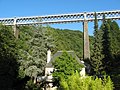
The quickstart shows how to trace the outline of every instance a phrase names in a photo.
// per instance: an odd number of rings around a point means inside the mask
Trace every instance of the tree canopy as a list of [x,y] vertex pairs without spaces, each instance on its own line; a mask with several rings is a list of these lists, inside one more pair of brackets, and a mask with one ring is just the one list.
[[55,71],[53,73],[53,78],[54,76],[56,80],[59,81],[62,79],[60,78],[68,79],[68,75],[69,76],[76,72],[76,71],[80,72],[82,67],[84,67],[83,64],[81,64],[77,59],[76,61],[76,57],[71,55],[66,52],[63,52],[61,56],[57,57],[53,63],[53,65],[55,69]]
[[3,90],[13,90],[15,88],[15,84],[18,78],[16,77],[18,77],[18,73],[19,65],[17,61],[18,61],[18,48],[15,37],[14,36],[12,30],[12,28],[6,26],[0,25],[0,89]]

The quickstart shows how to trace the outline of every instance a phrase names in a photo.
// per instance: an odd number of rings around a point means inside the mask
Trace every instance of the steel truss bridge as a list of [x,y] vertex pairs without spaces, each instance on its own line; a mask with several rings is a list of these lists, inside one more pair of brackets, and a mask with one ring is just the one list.
[[[94,19],[94,14],[95,12],[82,12],[84,13],[79,13],[63,14],[52,15],[38,16],[22,17],[6,18],[0,18],[0,23],[4,24],[2,25],[13,26],[14,34],[16,37],[17,39],[18,37],[18,32],[17,27],[19,26],[26,25],[30,25],[45,24],[54,24],[69,23],[78,22],[76,23],[82,22],[83,24],[84,40],[84,46],[83,44],[84,48],[83,52],[84,54],[84,59],[89,59],[90,57],[89,41],[88,28],[88,22],[93,22],[95,18]],[[103,17],[103,13],[104,15],[105,13],[106,19],[116,20],[120,20],[120,10],[116,10],[112,11],[106,11],[96,12],[97,16],[98,21],[101,21]]]

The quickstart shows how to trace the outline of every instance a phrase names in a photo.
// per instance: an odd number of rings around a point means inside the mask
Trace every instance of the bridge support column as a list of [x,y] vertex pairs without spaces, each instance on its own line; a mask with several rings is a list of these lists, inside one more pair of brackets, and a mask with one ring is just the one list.
[[84,20],[83,25],[84,38],[83,39],[84,44],[83,47],[84,48],[83,52],[83,56],[84,60],[89,59],[90,59],[90,52],[89,41],[88,28],[88,21],[86,20]]
[[13,27],[14,35],[16,38],[17,39],[18,39],[19,31],[17,30],[16,19],[15,17],[14,20],[14,26]]

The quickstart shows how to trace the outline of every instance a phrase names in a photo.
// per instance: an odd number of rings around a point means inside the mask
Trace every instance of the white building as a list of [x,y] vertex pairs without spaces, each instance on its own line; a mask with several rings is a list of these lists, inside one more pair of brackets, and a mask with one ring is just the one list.
[[[47,52],[47,62],[45,70],[45,76],[47,76],[46,82],[47,81],[48,82],[50,87],[52,87],[53,77],[52,78],[52,73],[54,69],[53,64],[52,66],[52,61],[53,63],[56,58],[57,57],[61,56],[63,51],[59,51],[54,54],[52,57],[51,52],[49,49]],[[85,66],[83,61],[80,61],[78,57],[75,55],[74,51],[66,51],[67,53],[75,57],[76,57],[76,59],[78,62],[79,63],[84,65]],[[85,77],[85,67],[83,67],[80,73],[81,76],[84,77]]]

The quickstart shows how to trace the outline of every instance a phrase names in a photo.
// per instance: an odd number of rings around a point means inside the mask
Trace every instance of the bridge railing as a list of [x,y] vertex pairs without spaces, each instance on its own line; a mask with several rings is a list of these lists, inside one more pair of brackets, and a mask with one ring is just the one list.
[[[0,23],[4,24],[5,25],[14,25],[15,21],[16,23],[16,25],[25,25],[40,24],[49,24],[64,23],[78,22],[82,22],[86,19],[89,23],[90,22],[94,21],[94,14],[95,12],[82,12],[84,13],[79,13],[65,14],[49,15],[42,16],[38,16],[24,17],[8,18],[2,18],[0,19]],[[96,12],[97,15],[97,19],[99,20],[103,20],[102,19],[104,13],[106,17],[106,19],[119,20],[120,18],[120,10],[116,10],[112,11],[108,11]]]

